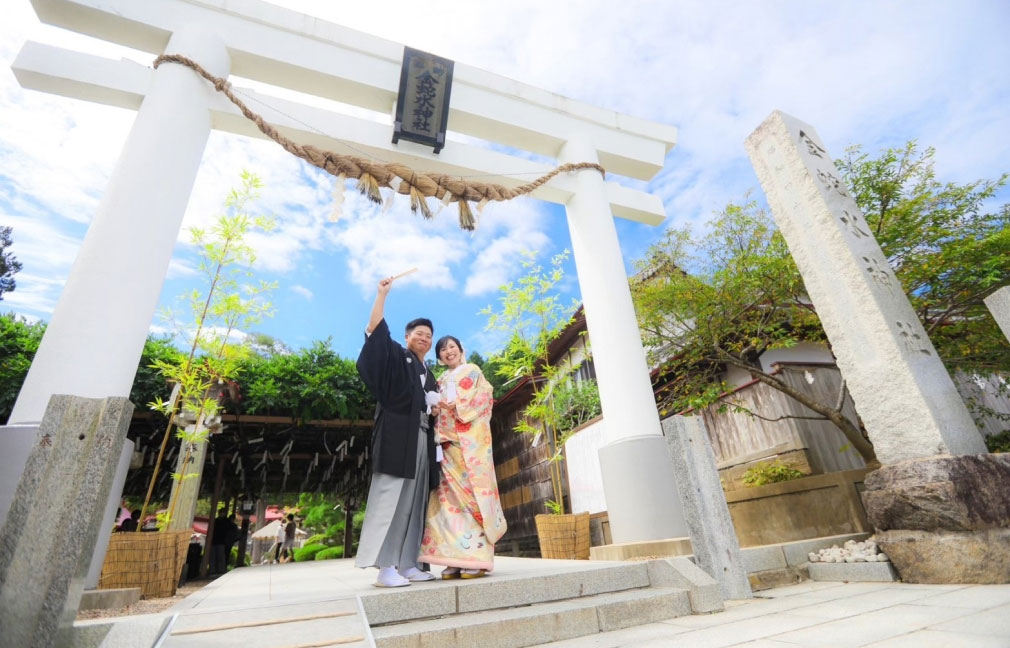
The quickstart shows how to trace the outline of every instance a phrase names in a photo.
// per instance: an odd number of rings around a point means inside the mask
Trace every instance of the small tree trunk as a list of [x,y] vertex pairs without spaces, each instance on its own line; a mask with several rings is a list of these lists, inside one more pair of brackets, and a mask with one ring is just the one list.
[[769,375],[751,368],[749,370],[752,376],[761,382],[770,386],[789,396],[811,410],[825,417],[837,427],[862,457],[868,466],[874,465],[879,466],[879,462],[877,458],[872,444],[852,422],[842,414],[841,410],[823,404],[808,395]]

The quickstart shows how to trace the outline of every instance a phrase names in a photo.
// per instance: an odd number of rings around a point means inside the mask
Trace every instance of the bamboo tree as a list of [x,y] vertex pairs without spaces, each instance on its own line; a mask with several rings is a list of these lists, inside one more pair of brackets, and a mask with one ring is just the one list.
[[561,413],[554,398],[562,368],[551,363],[550,345],[572,320],[574,305],[567,307],[561,303],[556,287],[564,275],[562,265],[569,255],[567,250],[552,258],[550,270],[546,270],[535,262],[535,255],[527,252],[522,265],[526,273],[517,283],[510,282],[502,286],[498,311],[489,306],[480,312],[488,318],[486,329],[504,332],[510,335],[504,349],[489,360],[497,365],[497,373],[507,379],[507,385],[527,378],[531,383],[534,395],[514,428],[517,432],[545,439],[550,449],[549,467],[554,498],[546,504],[551,513],[564,512],[562,478],[560,460],[563,456],[564,440],[561,431]]
[[[209,430],[204,424],[218,415],[218,400],[210,394],[213,386],[233,380],[249,351],[245,346],[228,343],[233,333],[250,327],[272,313],[272,306],[264,298],[277,284],[262,281],[255,285],[239,282],[252,274],[249,268],[255,261],[255,252],[245,241],[246,235],[252,230],[267,231],[273,229],[273,219],[251,214],[249,210],[263,184],[256,175],[243,170],[240,188],[232,188],[225,201],[224,211],[209,229],[190,228],[191,242],[198,247],[200,256],[198,270],[206,280],[206,293],[197,287],[186,295],[192,317],[192,339],[188,355],[182,363],[159,360],[153,364],[169,382],[175,385],[174,396],[167,403],[158,398],[148,405],[168,418],[166,429],[142,510],[141,519],[145,518],[168,441],[174,427],[184,453],[181,470],[171,475],[178,484],[197,475],[188,471],[194,449],[208,438]],[[159,527],[166,528],[175,512],[179,491],[178,487],[165,515],[159,517]],[[195,421],[192,432],[176,422],[182,412],[191,413]]]

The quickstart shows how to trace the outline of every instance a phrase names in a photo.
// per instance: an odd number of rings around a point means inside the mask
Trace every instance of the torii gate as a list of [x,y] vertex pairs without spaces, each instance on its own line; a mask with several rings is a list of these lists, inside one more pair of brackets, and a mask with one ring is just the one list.
[[[138,110],[138,114],[51,319],[12,414],[10,424],[39,422],[52,393],[91,397],[128,396],[182,220],[211,128],[257,137],[263,136],[222,96],[187,67],[166,64],[154,69],[27,41],[12,67],[22,87]],[[619,543],[687,536],[687,532],[656,409],[613,216],[656,225],[666,217],[659,198],[606,180],[590,169],[557,177],[533,195],[565,206],[575,262],[593,348],[608,441],[599,455],[613,539]],[[41,21],[151,53],[188,55],[216,76],[236,75],[387,114],[395,106],[403,46],[256,0],[32,0]],[[648,181],[659,171],[676,138],[676,128],[597,108],[457,63],[449,117],[450,130],[569,162],[599,162],[610,172]],[[343,140],[379,159],[400,162],[419,170],[465,176],[479,174],[507,187],[521,184],[503,173],[545,174],[551,167],[512,156],[454,142],[436,156],[423,146],[407,142],[391,144],[391,126],[271,97],[266,103],[286,116],[265,115],[290,139],[332,150]]]

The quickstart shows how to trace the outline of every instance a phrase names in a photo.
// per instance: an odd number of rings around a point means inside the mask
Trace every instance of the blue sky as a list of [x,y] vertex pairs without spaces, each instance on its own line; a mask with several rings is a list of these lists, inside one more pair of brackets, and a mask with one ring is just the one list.
[[[293,0],[276,3],[599,106],[677,126],[681,134],[662,171],[644,187],[663,198],[668,223],[703,228],[715,210],[751,190],[761,195],[742,142],[774,108],[813,124],[833,154],[839,157],[848,143],[874,150],[913,139],[936,147],[939,179],[962,182],[1010,171],[1010,39],[1010,5],[1004,2],[647,2],[643,1],[558,3],[529,2],[428,2],[420,13],[415,2],[338,3]],[[535,250],[543,260],[570,246],[563,208],[529,199],[488,206],[476,235],[460,232],[449,208],[429,224],[411,215],[404,199],[384,214],[348,191],[342,221],[328,222],[333,179],[297,161],[272,143],[213,132],[183,226],[208,223],[244,167],[259,174],[266,186],[259,206],[277,217],[278,230],[251,240],[259,254],[257,276],[279,282],[273,298],[277,315],[255,328],[298,348],[331,335],[340,354],[355,356],[378,278],[417,266],[422,270],[394,287],[387,314],[395,331],[408,318],[424,313],[436,320],[436,334],[453,333],[471,350],[494,351],[498,340],[485,332],[479,310],[497,299],[497,286],[520,273],[520,251]],[[20,89],[9,67],[24,41],[35,40],[149,65],[152,57],[38,24],[28,0],[7,3],[0,38],[0,225],[13,225],[14,253],[24,265],[15,293],[5,294],[0,309],[43,320],[49,317],[132,122],[135,113]],[[194,285],[194,255],[183,231],[162,292],[162,306],[182,305],[175,297]],[[663,229],[617,220],[617,229],[628,269]],[[573,266],[569,261],[566,294],[578,298]]]

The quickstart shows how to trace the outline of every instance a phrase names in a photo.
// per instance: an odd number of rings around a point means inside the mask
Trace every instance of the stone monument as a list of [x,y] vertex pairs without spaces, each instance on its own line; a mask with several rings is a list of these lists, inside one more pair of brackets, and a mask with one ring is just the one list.
[[[746,146],[779,227],[796,262],[862,420],[883,467],[867,477],[864,499],[868,515],[878,531],[878,542],[907,582],[1010,582],[1010,559],[1001,573],[979,580],[979,575],[992,565],[980,563],[993,553],[1010,554],[1010,512],[993,498],[974,496],[971,489],[982,477],[997,480],[991,487],[1010,489],[1010,457],[979,458],[987,451],[980,434],[857,205],[819,137],[812,127],[776,110],[747,139]],[[962,543],[977,543],[980,548],[955,567],[949,553]],[[960,514],[928,515],[937,506]]]
[[93,551],[102,525],[104,510],[113,481],[134,407],[126,398],[90,399],[56,394],[50,400],[0,535],[0,647],[44,647],[70,644],[70,633],[77,611]]
[[1010,340],[1010,286],[1004,286],[986,297],[984,301],[1005,336]]
[[752,597],[752,592],[720,480],[715,458],[702,416],[673,416],[661,421],[678,485],[679,494],[697,565],[717,581],[724,599],[743,599]]

